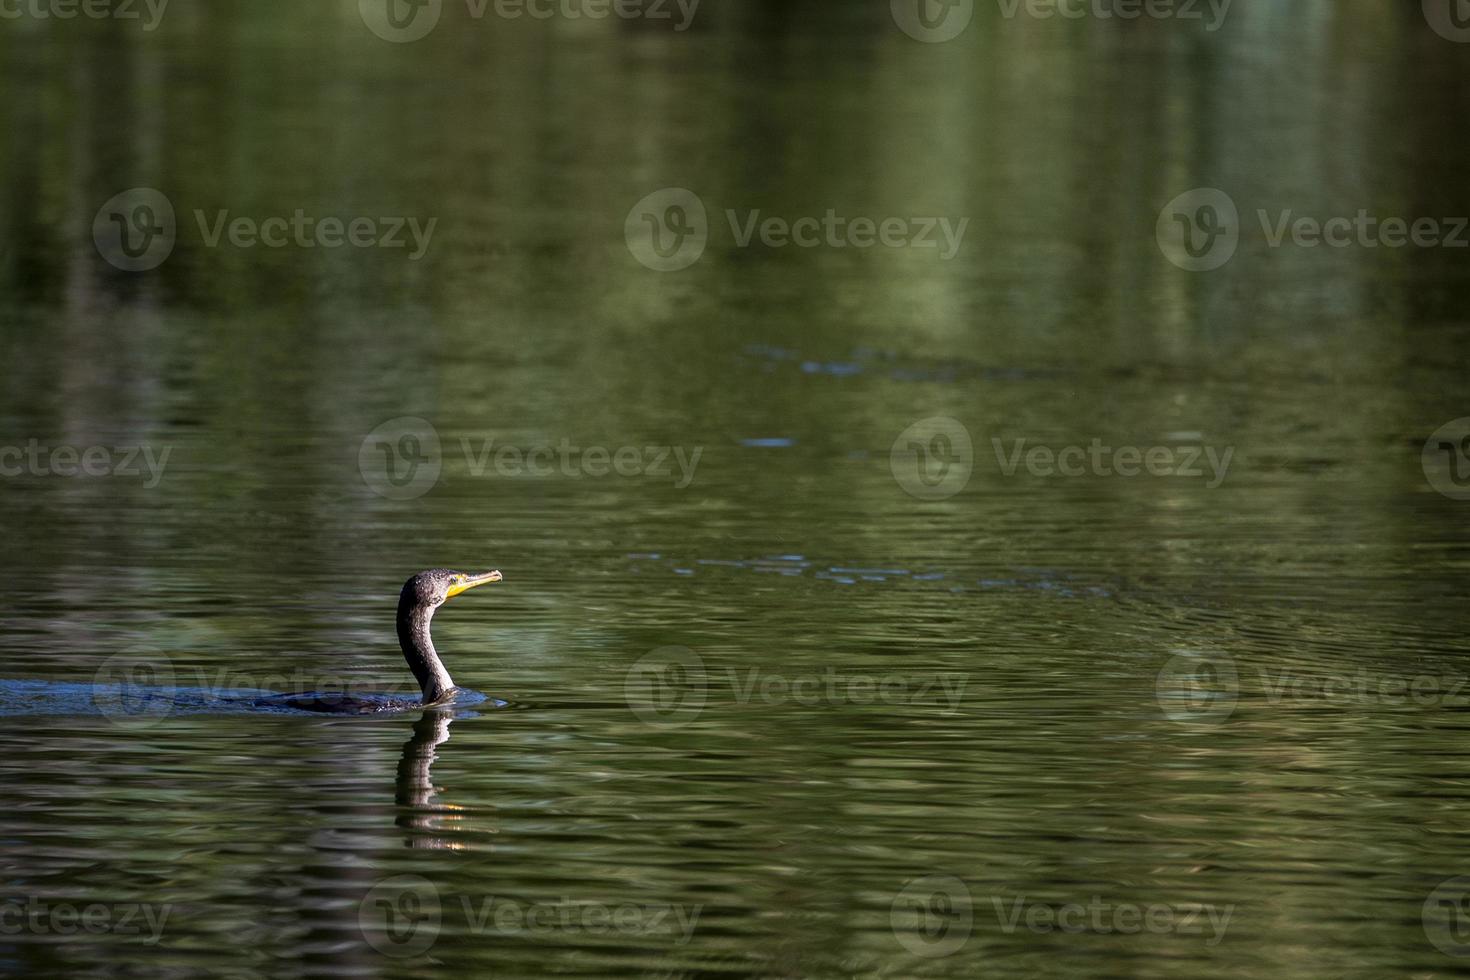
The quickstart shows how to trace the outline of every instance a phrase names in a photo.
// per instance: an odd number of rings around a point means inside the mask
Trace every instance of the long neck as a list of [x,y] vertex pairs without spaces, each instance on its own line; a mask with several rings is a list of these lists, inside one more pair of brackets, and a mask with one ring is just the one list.
[[401,648],[410,669],[420,685],[424,704],[438,702],[454,689],[454,683],[436,653],[429,630],[435,607],[420,604],[415,595],[405,588],[398,607],[396,627]]

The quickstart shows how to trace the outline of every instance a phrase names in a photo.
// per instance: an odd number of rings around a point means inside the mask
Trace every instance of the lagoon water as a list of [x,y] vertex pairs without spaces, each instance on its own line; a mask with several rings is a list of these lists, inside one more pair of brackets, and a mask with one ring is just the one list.
[[[26,17],[1,22],[0,352],[9,368],[0,403],[0,620],[0,973],[25,976],[1427,977],[1470,973],[1462,924],[1470,763],[1466,582],[1470,505],[1458,491],[1460,430],[1429,436],[1470,411],[1464,378],[1466,254],[1451,247],[1272,244],[1281,216],[1445,219],[1468,213],[1470,48],[1434,33],[1415,4],[1262,2],[1235,5],[1224,22],[1010,17],[983,3],[955,40],[923,44],[898,30],[886,4],[755,2],[699,9],[687,31],[650,21],[473,17],[454,3],[421,41],[390,44],[367,30],[356,4],[251,3],[169,6],[158,24]],[[359,718],[223,710],[181,690],[413,687],[393,639],[393,606],[404,578],[426,566],[502,569],[506,581],[455,599],[435,618],[435,640],[457,682],[507,704]],[[1210,271],[1182,270],[1158,241],[1161,209],[1196,187],[1222,190],[1239,213],[1236,252]],[[174,214],[168,255],[143,272],[93,237],[165,227],[157,198],[105,201],[139,186],[160,193]],[[831,212],[848,222],[836,246],[738,242],[755,213],[794,226]],[[965,228],[958,250],[858,243],[854,219],[909,232],[940,216]],[[705,210],[703,254],[674,270],[692,214],[679,187]],[[641,240],[648,214],[668,238]]]

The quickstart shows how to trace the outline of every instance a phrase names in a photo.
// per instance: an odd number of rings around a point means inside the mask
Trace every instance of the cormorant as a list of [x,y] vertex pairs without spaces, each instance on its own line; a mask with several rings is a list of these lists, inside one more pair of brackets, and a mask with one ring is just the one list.
[[478,586],[501,581],[502,572],[468,573],[440,568],[420,572],[408,579],[401,590],[397,611],[396,628],[400,646],[410,669],[421,687],[421,701],[392,698],[370,698],[344,694],[283,695],[259,699],[256,703],[262,707],[284,707],[317,712],[355,714],[383,711],[399,711],[452,701],[458,690],[435,650],[430,633],[430,624],[436,609],[449,599]]

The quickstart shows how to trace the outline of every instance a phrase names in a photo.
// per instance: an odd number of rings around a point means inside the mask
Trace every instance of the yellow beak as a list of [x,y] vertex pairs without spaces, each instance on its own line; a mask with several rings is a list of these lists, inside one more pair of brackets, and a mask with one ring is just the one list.
[[448,587],[446,598],[451,598],[469,590],[485,584],[501,581],[503,576],[500,571],[496,570],[479,575],[467,575],[457,584],[452,584]]

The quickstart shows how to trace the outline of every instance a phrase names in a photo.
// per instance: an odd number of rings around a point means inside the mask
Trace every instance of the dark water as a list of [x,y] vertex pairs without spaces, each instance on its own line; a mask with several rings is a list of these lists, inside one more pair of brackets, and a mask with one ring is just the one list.
[[[1181,19],[1009,18],[987,3],[954,41],[922,44],[900,32],[886,4],[709,3],[684,32],[650,20],[472,18],[458,3],[416,44],[380,41],[352,4],[174,3],[157,23],[24,17],[1,20],[0,389],[0,627],[0,972],[21,976],[1445,976],[1470,972],[1465,808],[1470,799],[1465,429],[1430,435],[1466,415],[1466,249],[1272,244],[1256,214],[1451,219],[1468,213],[1470,46],[1435,34],[1417,4],[1240,1],[1217,28]],[[438,614],[434,636],[457,682],[508,704],[354,719],[222,710],[209,699],[231,690],[411,689],[391,628],[398,585],[416,569],[440,565],[506,573]],[[741,245],[725,214],[820,218],[967,221],[952,258],[940,247]],[[1240,214],[1238,251],[1212,272],[1178,269],[1155,236],[1162,208],[1194,187],[1223,190]],[[291,218],[297,210],[384,235],[397,218],[406,247],[235,244],[222,220]],[[173,248],[151,271],[123,271],[93,240],[163,225],[156,197],[103,204],[134,187],[154,188],[175,211]],[[688,188],[707,211],[705,252],[671,272],[636,232],[650,215],[671,241],[693,216],[662,188]]]

